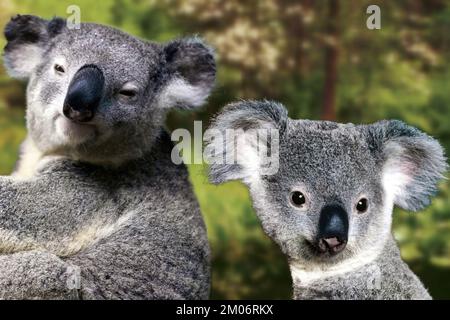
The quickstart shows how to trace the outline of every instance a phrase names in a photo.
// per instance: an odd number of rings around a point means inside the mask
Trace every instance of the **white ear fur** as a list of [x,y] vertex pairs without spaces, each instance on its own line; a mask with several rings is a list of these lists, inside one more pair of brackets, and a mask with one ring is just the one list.
[[203,105],[208,97],[210,92],[210,90],[201,86],[202,85],[197,86],[189,84],[186,80],[177,77],[177,78],[172,79],[159,95],[158,100],[158,106],[162,108],[179,107],[183,107],[187,108],[192,107],[197,107]]
[[280,104],[268,101],[243,101],[238,103],[231,104],[224,108],[223,112],[217,116],[215,120],[205,134],[205,141],[208,152],[205,151],[206,159],[210,166],[210,172],[209,177],[211,182],[217,184],[230,180],[235,180],[239,179],[248,184],[264,175],[272,175],[279,171],[279,149],[280,139],[285,129],[287,120],[287,110]]
[[402,161],[402,153],[405,152],[404,148],[400,145],[394,142],[392,143],[388,143],[385,147],[385,152],[389,154],[390,156],[385,163],[382,170],[382,182],[385,192],[389,198],[400,206],[404,207],[408,204],[401,199],[405,199],[405,190],[407,186],[413,179],[412,175],[413,175],[412,169],[406,161]]
[[392,120],[388,122],[381,122],[375,125],[374,130],[375,134],[372,137],[381,142],[379,146],[382,153],[383,164],[382,167],[382,182],[385,193],[389,200],[404,209],[414,211],[421,210],[430,204],[431,198],[436,192],[439,180],[443,178],[443,174],[448,168],[443,148],[438,141],[415,128],[407,125],[399,121]]
[[241,178],[244,182],[248,182],[256,177],[262,166],[261,161],[260,155],[258,153],[258,148],[261,143],[258,139],[256,132],[252,130],[245,132],[242,129],[238,131],[236,147],[235,154],[236,152],[236,163],[242,167],[242,171],[243,175]]
[[6,70],[10,76],[15,78],[24,79],[28,78],[34,69],[40,62],[42,58],[43,53],[43,49],[37,45],[33,44],[29,44],[27,45],[23,45],[14,50],[10,53],[4,57],[5,61]]
[[7,41],[4,51],[4,63],[9,74],[13,77],[21,79],[27,79],[41,62],[44,52],[49,45],[49,41],[54,37],[63,31],[65,24],[65,20],[56,17],[49,21],[33,15],[16,15],[7,23],[4,29],[4,35]]
[[[267,128],[252,129],[244,131],[243,129],[226,129],[224,136],[220,130],[208,130],[205,134],[205,140],[208,144],[205,153],[206,159],[209,164],[228,166],[238,166],[240,170],[231,170],[227,175],[227,180],[234,180],[239,179],[249,183],[261,175],[268,175],[276,173],[279,167],[278,155],[279,151],[279,133],[277,129],[268,125]],[[270,155],[267,149],[270,142]]]
[[[242,129],[242,133],[239,137],[238,135],[236,152],[237,162],[242,168],[244,176],[242,179],[246,183],[253,181],[261,175],[271,175],[276,173],[279,168],[279,132],[273,125],[263,124],[262,127],[256,130],[252,129],[244,132]],[[267,153],[270,147],[270,155]]]

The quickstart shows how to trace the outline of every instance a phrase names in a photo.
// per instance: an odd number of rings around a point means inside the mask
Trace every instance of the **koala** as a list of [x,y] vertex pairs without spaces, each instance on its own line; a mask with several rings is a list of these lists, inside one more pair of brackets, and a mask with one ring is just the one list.
[[210,285],[209,248],[205,225],[190,183],[186,167],[171,162],[172,141],[164,128],[165,115],[172,108],[192,109],[203,104],[214,86],[216,69],[213,51],[198,38],[184,38],[161,44],[142,40],[110,27],[91,23],[82,23],[79,29],[69,29],[63,19],[46,20],[32,15],[17,15],[7,24],[4,32],[7,42],[4,52],[4,63],[11,77],[28,80],[26,116],[28,135],[23,145],[19,162],[13,175],[0,177],[0,299],[208,299]]
[[[293,280],[293,299],[431,299],[430,295],[417,277],[402,260],[398,247],[391,232],[393,205],[412,211],[420,210],[430,203],[430,197],[436,190],[437,183],[447,168],[443,149],[437,141],[419,130],[396,120],[382,121],[367,125],[342,124],[326,121],[295,120],[288,117],[286,109],[281,104],[267,101],[244,101],[229,105],[218,115],[210,127],[211,133],[206,140],[211,183],[219,184],[231,180],[242,180],[249,188],[254,208],[266,234],[277,243],[288,260]],[[261,173],[268,162],[261,161],[263,155],[257,150],[261,145],[266,146],[262,149],[277,154],[278,163],[277,170],[271,174]],[[258,139],[257,130],[275,130],[278,134],[270,139]],[[235,152],[234,162],[221,160]],[[224,134],[229,130],[238,130],[235,136]]]

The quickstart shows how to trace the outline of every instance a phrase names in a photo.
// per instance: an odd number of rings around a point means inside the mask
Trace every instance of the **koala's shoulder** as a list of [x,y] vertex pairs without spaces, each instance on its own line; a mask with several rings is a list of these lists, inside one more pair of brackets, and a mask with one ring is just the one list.
[[169,134],[166,130],[161,130],[157,138],[151,151],[144,158],[140,159],[135,165],[136,166],[134,170],[141,170],[157,181],[160,181],[160,185],[177,184],[186,184],[189,178],[187,169],[185,165],[176,165],[172,160],[171,156],[175,145]]

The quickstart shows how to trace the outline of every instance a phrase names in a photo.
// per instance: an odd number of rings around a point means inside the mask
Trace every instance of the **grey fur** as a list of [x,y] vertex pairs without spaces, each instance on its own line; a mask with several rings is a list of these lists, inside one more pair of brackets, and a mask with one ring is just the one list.
[[[295,120],[288,118],[285,108],[280,104],[272,102],[245,101],[226,107],[216,118],[210,129],[215,129],[223,132],[228,129],[269,128],[280,128],[279,169],[275,175],[262,176],[255,170],[246,172],[245,165],[210,164],[210,180],[214,183],[221,183],[228,180],[242,179],[249,188],[255,210],[267,235],[273,239],[287,256],[294,279],[294,299],[429,299],[429,294],[418,279],[401,259],[399,251],[391,233],[392,211],[394,203],[408,210],[417,210],[426,206],[447,166],[443,150],[437,141],[416,129],[398,121],[383,121],[369,125],[342,124],[324,121]],[[317,239],[320,211],[327,205],[341,205],[349,217],[349,236],[346,248],[337,255],[319,255],[313,245]],[[301,191],[306,197],[306,204],[300,208],[291,205],[289,196],[292,191]],[[364,213],[357,213],[356,204],[362,196],[369,200],[369,210]],[[210,148],[223,151],[220,140],[208,142]]]
[[[185,167],[173,164],[170,157],[173,146],[169,136],[162,128],[167,110],[174,106],[198,106],[202,101],[190,101],[189,90],[201,91],[204,98],[208,95],[214,84],[215,67],[212,51],[198,39],[177,40],[166,45],[146,42],[109,27],[93,24],[82,24],[80,30],[68,30],[60,20],[47,21],[33,16],[17,16],[6,27],[5,61],[11,75],[30,79],[28,90],[27,122],[29,133],[22,158],[23,163],[29,162],[32,147],[38,158],[31,177],[0,177],[0,299],[208,299],[210,286],[209,249],[205,226]],[[84,64],[97,64],[105,74],[106,84],[101,106],[94,119],[95,130],[86,134],[85,128],[75,127],[69,136],[55,130],[55,114],[62,114],[60,102],[65,96],[70,78]],[[139,91],[133,100],[115,95],[123,84],[132,81]],[[62,75],[52,73],[55,59],[65,59],[66,74]],[[181,96],[170,90],[174,79],[189,89]],[[23,52],[35,54],[30,59],[37,64],[22,66]],[[170,45],[170,58],[165,50]]]

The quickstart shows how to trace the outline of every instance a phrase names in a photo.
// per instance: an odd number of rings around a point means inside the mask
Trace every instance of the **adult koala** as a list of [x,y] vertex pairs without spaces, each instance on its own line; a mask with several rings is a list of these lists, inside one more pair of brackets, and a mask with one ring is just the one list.
[[0,298],[105,299],[192,299],[207,298],[209,293],[209,249],[205,227],[184,166],[175,166],[170,157],[173,145],[167,133],[162,129],[165,116],[170,107],[192,108],[201,105],[211,92],[215,78],[215,61],[211,50],[196,38],[182,39],[163,44],[143,41],[110,27],[88,23],[81,24],[80,29],[68,29],[64,20],[58,18],[48,21],[35,16],[15,16],[4,29],[7,42],[4,55],[5,66],[12,77],[29,80],[27,92],[27,126],[29,131],[16,172],[10,177],[0,177]]

